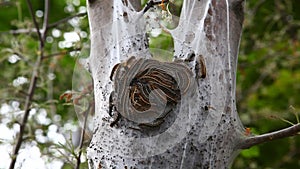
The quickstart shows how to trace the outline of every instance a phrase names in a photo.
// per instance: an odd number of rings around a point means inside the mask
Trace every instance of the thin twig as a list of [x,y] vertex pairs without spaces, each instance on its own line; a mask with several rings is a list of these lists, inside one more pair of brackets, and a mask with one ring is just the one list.
[[298,134],[299,131],[300,133],[300,124],[297,124],[290,127],[277,131],[260,135],[247,138],[246,139],[242,141],[242,143],[238,145],[238,148],[241,149],[246,149],[252,147],[252,146],[267,142],[275,140],[282,138],[293,136]]
[[[30,0],[27,0],[27,4],[30,11],[31,16],[36,30],[40,30],[35,16],[32,5]],[[44,46],[44,42],[40,31],[37,31],[38,37],[40,42],[42,46]]]
[[[14,169],[14,168],[19,151],[23,141],[23,136],[25,131],[25,127],[27,123],[28,118],[33,97],[36,86],[38,75],[39,68],[42,60],[43,54],[44,45],[44,41],[43,39],[40,31],[37,31],[37,32],[39,39],[39,54],[34,66],[31,79],[30,84],[28,91],[28,94],[26,98],[24,110],[25,111],[22,122],[21,121],[20,127],[20,131],[18,136],[16,145],[15,146],[13,151],[12,158],[9,168],[10,169]],[[31,2],[30,0],[27,0],[27,4],[36,30],[40,30],[37,22],[35,17]],[[46,6],[48,5],[46,2]]]
[[45,9],[44,14],[45,12],[43,23],[43,28],[42,26],[43,32],[43,36],[42,34],[43,41],[45,41],[47,32],[48,30],[48,25],[49,11],[49,0],[45,0]]
[[4,1],[6,2],[0,2],[0,8],[2,6],[6,6],[13,5],[13,3],[8,1]]
[[[19,29],[15,30],[3,31],[0,32],[2,34],[10,34],[15,35],[19,34],[32,33],[33,31],[33,33],[37,32],[35,28],[31,28],[27,29]],[[42,31],[41,29],[40,31]]]
[[51,24],[49,24],[47,28],[49,29],[57,26],[61,24],[66,22],[67,21],[76,17],[80,17],[85,16],[88,14],[86,13],[77,13],[79,14],[75,14],[75,15],[64,18]]
[[44,56],[43,59],[49,59],[49,58],[61,55],[65,55],[71,52],[81,51],[80,50],[82,49],[80,48],[76,48],[74,49],[68,50],[64,50],[60,52],[54,53],[47,55]]
[[81,159],[82,150],[84,139],[85,132],[86,130],[86,126],[88,115],[91,109],[90,109],[92,105],[90,104],[92,103],[90,103],[87,109],[84,113],[84,122],[83,127],[81,133],[79,147],[79,151],[78,155],[76,159],[77,160],[76,167],[74,168],[79,169],[80,167],[81,161],[80,157]]
[[[66,22],[67,21],[76,17],[80,17],[85,16],[88,14],[86,13],[78,13],[78,14],[64,18],[51,24],[48,24],[47,26],[47,30],[48,30],[57,26]],[[0,32],[1,33],[5,34],[6,33],[12,34],[14,35],[19,34],[30,33],[34,32],[33,33],[37,32],[37,29],[35,28],[31,28],[27,29],[21,29],[6,31]],[[44,32],[45,28],[43,25],[43,29],[38,30],[41,32]],[[44,21],[46,20],[44,16]],[[47,19],[48,21],[48,16]]]
[[170,0],[159,1],[155,1],[155,2],[152,0],[150,0],[150,2],[149,0],[143,10],[143,13],[145,13],[151,8],[155,5],[161,4],[164,3],[168,3],[169,1]]

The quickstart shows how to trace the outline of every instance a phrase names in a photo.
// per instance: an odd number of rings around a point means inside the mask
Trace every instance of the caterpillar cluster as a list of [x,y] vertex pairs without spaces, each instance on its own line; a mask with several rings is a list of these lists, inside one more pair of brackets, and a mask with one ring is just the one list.
[[162,119],[170,112],[169,107],[174,107],[179,103],[183,95],[185,95],[193,85],[194,80],[192,78],[193,76],[191,71],[184,63],[174,62],[160,62],[156,60],[131,57],[124,62],[115,65],[112,70],[110,78],[114,83],[114,91],[109,100],[109,114],[112,115],[114,110],[117,115],[111,125],[112,126],[116,124],[121,116],[140,125],[153,126],[159,126],[163,121]]
[[[130,89],[129,94],[131,102],[134,108],[140,111],[144,111],[150,109],[151,105],[149,97],[151,92],[153,92],[155,99],[157,99],[161,100],[169,105],[176,105],[178,101],[179,101],[181,97],[179,88],[177,82],[172,76],[168,74],[163,70],[155,68],[150,68],[138,73],[132,80],[130,84]],[[159,90],[154,90],[156,89],[161,89]]]

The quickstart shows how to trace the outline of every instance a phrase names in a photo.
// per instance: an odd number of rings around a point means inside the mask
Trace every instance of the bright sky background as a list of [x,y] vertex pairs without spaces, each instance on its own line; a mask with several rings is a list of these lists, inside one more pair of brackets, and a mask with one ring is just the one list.
[[[60,143],[64,145],[69,138],[71,132],[74,138],[74,133],[78,133],[78,126],[71,122],[67,122],[62,126],[58,126],[55,124],[60,124],[61,117],[56,114],[52,120],[47,117],[47,111],[44,109],[33,109],[30,111],[29,120],[33,119],[40,125],[49,126],[44,135],[42,129],[38,129],[32,134],[36,137],[31,141],[26,141],[26,145],[23,141],[22,147],[19,152],[15,168],[28,169],[60,169],[64,163],[61,158],[50,159],[50,156],[43,156],[38,146],[38,143],[52,142],[56,144]],[[20,122],[23,117],[24,111],[20,109],[20,102],[11,100],[8,102],[4,102],[0,103],[0,169],[4,169],[8,168],[11,160],[10,156],[16,141],[16,135],[19,131],[19,125],[15,123],[12,127],[11,120],[17,118]],[[76,42],[80,41],[81,38],[85,38],[89,35],[79,28],[80,18],[73,18],[67,21],[67,22],[74,27],[74,31],[61,33],[63,32],[55,28],[50,32],[51,36],[46,37],[46,43],[52,43],[56,37],[57,38],[64,37],[64,39],[58,43],[59,48],[63,49],[73,47]],[[79,13],[83,13],[87,12],[85,4],[80,4],[80,0],[66,0],[65,13],[71,13],[75,11],[75,7],[78,7]],[[11,84],[15,87],[21,86],[29,83],[30,79],[28,77],[20,76],[7,83]],[[12,64],[18,63],[22,59],[16,55],[12,55],[6,60]],[[48,147],[48,150],[54,155],[60,157],[60,155],[56,148],[52,147]],[[36,17],[43,18],[44,14],[42,10],[36,10],[35,13]],[[53,72],[49,72],[48,77],[49,80],[53,80],[57,77]],[[85,156],[83,155],[82,161],[85,162]],[[73,56],[74,52],[69,54]]]
[[[19,103],[16,101],[14,101],[9,104],[5,103],[1,105],[0,112],[1,117],[6,117],[1,119],[0,130],[0,139],[2,143],[0,146],[0,160],[1,158],[0,168],[3,169],[8,168],[10,163],[10,154],[13,148],[11,144],[15,139],[16,134],[19,130],[19,124],[14,124],[12,130],[6,126],[11,122],[9,120],[15,116],[22,116],[24,111],[19,109]],[[45,156],[41,156],[40,150],[37,146],[37,141],[32,141],[23,145],[22,144],[23,149],[21,149],[17,159],[16,168],[29,169],[40,169],[53,168],[58,169],[62,167],[63,163],[62,161],[52,160],[54,159],[49,159]],[[35,132],[36,140],[40,142],[52,141],[55,143],[60,143],[65,144],[66,140],[64,136],[58,132],[58,127],[55,125],[50,125],[48,129],[47,137],[43,136],[42,133],[38,130]],[[37,113],[36,109],[32,109],[30,113],[30,118],[33,118],[34,114],[37,119],[38,123],[45,125],[49,124],[51,121],[46,117],[47,113],[46,113],[45,109],[40,109]],[[46,164],[45,161],[49,161],[48,160],[52,162]]]
[[[72,132],[73,133],[77,131],[78,127],[70,123],[66,123],[62,130],[56,125],[54,120],[52,125],[52,121],[47,117],[47,113],[45,109],[31,109],[29,118],[36,118],[35,120],[42,125],[47,125],[51,124],[48,128],[46,136],[43,135],[43,131],[41,129],[37,129],[34,134],[36,138],[30,142],[22,145],[23,149],[20,149],[15,168],[28,169],[60,169],[63,165],[63,160],[51,159],[47,156],[42,156],[41,152],[37,145],[37,141],[41,143],[44,143],[48,141],[51,141],[57,144],[59,143],[64,144],[66,143],[66,138],[62,133],[66,134],[68,138],[68,133]],[[20,109],[20,103],[17,101],[11,101],[8,103],[0,103],[0,158],[1,160],[0,165],[0,169],[4,169],[8,168],[11,160],[10,155],[13,149],[12,145],[14,145],[16,140],[16,134],[19,130],[19,125],[14,123],[12,129],[8,128],[11,122],[10,120],[17,118],[22,120],[24,111]],[[80,36],[83,37],[88,35],[84,32],[67,32],[63,34],[64,41],[59,42],[59,48],[67,48],[72,47],[72,44],[80,40]],[[20,86],[24,84],[29,83],[29,79],[22,76],[19,76],[11,82],[15,87]],[[8,58],[8,62],[12,63],[12,64],[16,63],[21,59],[17,56],[13,55]],[[60,37],[62,32],[54,28],[51,35],[54,37]],[[55,155],[59,156],[57,149],[49,146],[50,151]],[[51,80],[55,80],[55,75],[49,74],[48,78]],[[53,119],[58,121],[60,120],[60,116],[56,115]],[[46,39],[49,44],[52,42],[51,37]]]

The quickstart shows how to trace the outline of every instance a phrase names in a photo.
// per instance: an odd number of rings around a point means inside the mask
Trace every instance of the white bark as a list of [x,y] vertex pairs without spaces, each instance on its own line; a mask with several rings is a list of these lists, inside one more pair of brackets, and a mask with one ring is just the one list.
[[[88,4],[88,11],[91,33],[91,51],[89,62],[94,83],[95,103],[95,116],[93,137],[88,152],[89,164],[90,168],[194,168],[228,168],[237,151],[237,146],[244,138],[244,130],[236,111],[235,98],[235,79],[238,49],[242,27],[243,13],[243,2],[238,0],[185,0],[178,27],[170,32],[174,39],[175,50],[174,54],[175,58],[184,59],[192,50],[197,56],[203,55],[206,64],[207,74],[206,78],[198,80],[194,87],[196,90],[193,96],[183,99],[177,115],[178,119],[166,130],[157,132],[150,131],[145,133],[133,130],[129,130],[122,126],[118,127],[110,127],[110,123],[104,119],[109,119],[108,112],[108,99],[113,87],[109,78],[113,65],[126,60],[131,56],[139,58],[151,58],[148,48],[145,26],[142,12],[136,12],[129,2],[124,4],[119,0],[98,0]],[[194,70],[195,63],[188,65]],[[124,122],[124,126],[130,123]]]

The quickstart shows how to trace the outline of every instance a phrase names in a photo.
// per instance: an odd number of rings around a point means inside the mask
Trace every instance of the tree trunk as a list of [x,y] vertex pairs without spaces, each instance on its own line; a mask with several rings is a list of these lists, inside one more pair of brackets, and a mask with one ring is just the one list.
[[[162,65],[163,69],[169,66],[171,71],[178,71],[183,63],[171,63],[149,62],[150,55],[143,16],[143,12],[136,12],[139,6],[138,1],[102,0],[88,1],[88,11],[91,33],[91,52],[89,60],[90,69],[94,81],[95,105],[95,116],[93,137],[88,149],[89,167],[94,168],[173,168],[228,168],[238,151],[240,143],[246,138],[245,132],[237,114],[235,102],[235,80],[238,52],[243,20],[243,0],[185,0],[182,9],[178,26],[173,30],[169,30],[174,40],[174,59],[179,60],[188,60],[193,52],[197,58],[203,59],[199,68],[196,67],[199,62],[193,61],[185,65],[191,69],[192,74],[187,73],[191,94],[182,96],[180,101],[175,110],[165,120],[164,124],[159,127],[140,129],[130,126],[135,124],[122,115],[117,125],[111,125],[111,118],[108,114],[109,106],[109,97],[118,78],[113,83],[110,79],[111,71],[115,64],[125,61],[134,56],[147,66]],[[200,69],[203,76],[197,79],[197,69]]]

